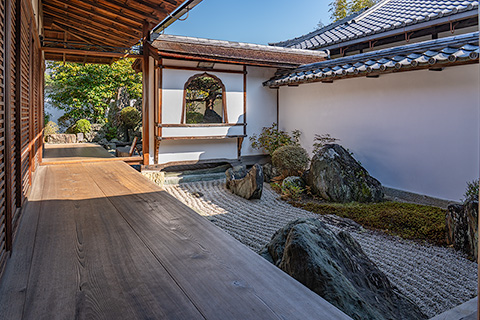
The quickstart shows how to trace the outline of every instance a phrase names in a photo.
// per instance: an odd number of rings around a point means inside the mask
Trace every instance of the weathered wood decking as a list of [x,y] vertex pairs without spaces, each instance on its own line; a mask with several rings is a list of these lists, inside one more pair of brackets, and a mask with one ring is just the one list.
[[99,162],[122,161],[133,164],[133,163],[137,163],[142,160],[142,157],[138,156],[118,158],[113,156],[100,145],[89,143],[77,143],[73,144],[44,144],[44,152],[42,165],[69,164],[88,162]]
[[40,167],[14,243],[14,251],[0,283],[0,319],[254,319],[350,319],[337,309],[175,199],[147,180],[123,162],[87,162],[83,163],[48,165]]

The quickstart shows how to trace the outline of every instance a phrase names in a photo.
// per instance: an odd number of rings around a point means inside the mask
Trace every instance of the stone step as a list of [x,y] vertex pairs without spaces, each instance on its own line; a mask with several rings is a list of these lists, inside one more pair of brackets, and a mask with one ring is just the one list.
[[175,176],[167,176],[166,175],[164,184],[167,185],[172,185],[191,182],[208,181],[223,179],[225,179],[225,175],[224,171],[219,173],[201,174],[194,174]]

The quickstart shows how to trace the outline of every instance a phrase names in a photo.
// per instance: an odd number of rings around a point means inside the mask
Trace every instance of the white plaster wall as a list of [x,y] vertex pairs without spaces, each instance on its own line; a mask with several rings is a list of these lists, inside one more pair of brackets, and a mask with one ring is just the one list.
[[247,70],[247,122],[247,136],[244,141],[242,147],[242,156],[257,155],[262,154],[262,151],[251,148],[249,137],[253,134],[257,134],[261,133],[263,127],[271,126],[277,119],[277,93],[276,91],[263,86],[263,82],[273,77],[276,69],[272,68],[252,67],[248,67]]
[[479,177],[479,65],[468,65],[448,68],[441,72],[423,70],[385,75],[375,79],[367,78],[358,78],[336,81],[332,84],[313,83],[301,85],[297,87],[280,87],[280,129],[289,130],[299,129],[303,132],[302,143],[311,153],[314,135],[328,133],[342,141],[338,142],[351,150],[371,174],[387,186],[453,200],[459,200],[463,195],[467,182]]
[[[221,158],[234,159],[237,157],[237,139],[213,140],[197,140],[170,140],[161,142],[159,150],[159,163],[164,163],[174,161],[201,160]],[[180,124],[183,106],[183,90],[185,84],[191,76],[203,72],[201,71],[167,69],[163,69],[163,76],[162,103],[162,123],[167,124]],[[236,123],[243,122],[243,74],[228,73],[212,70],[207,73],[217,76],[225,86],[227,114],[229,123]],[[236,135],[244,133],[242,127],[235,127],[185,127],[179,128],[171,127],[162,129],[162,135],[168,137],[199,136],[228,135]]]
[[[262,83],[273,76],[275,69],[269,68],[247,67],[247,135],[249,136],[253,133],[260,133],[262,128],[270,125],[276,121],[276,92],[263,86]],[[237,159],[237,139],[213,140],[197,140],[170,140],[161,142],[159,150],[159,164],[174,161],[217,159]],[[202,71],[163,69],[162,107],[162,124],[180,124],[183,105],[183,93],[184,85],[189,78]],[[243,74],[228,73],[211,70],[209,73],[219,77],[225,86],[228,123],[244,123]],[[184,127],[180,128],[170,127],[162,129],[162,135],[166,137],[226,135],[243,135],[243,126],[232,126],[230,127]],[[252,149],[248,137],[244,141],[242,147],[242,156],[261,154],[261,151]],[[216,68],[238,70],[240,66],[222,65],[216,65]],[[167,64],[171,65],[174,63],[169,60]]]

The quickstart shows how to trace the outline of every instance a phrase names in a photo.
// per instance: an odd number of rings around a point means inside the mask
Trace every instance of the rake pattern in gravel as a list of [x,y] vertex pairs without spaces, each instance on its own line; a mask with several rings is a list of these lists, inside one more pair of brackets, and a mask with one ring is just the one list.
[[[361,228],[346,228],[361,245],[367,255],[388,277],[392,283],[398,287],[401,292],[417,304],[427,316],[431,317],[454,307],[476,296],[477,282],[477,264],[468,260],[461,254],[452,249],[421,244]],[[247,200],[231,194],[225,187],[225,182],[221,180],[189,183],[164,187],[165,190],[241,242],[258,253],[270,240],[272,235],[290,221],[298,218],[315,217],[324,221],[328,226],[337,231],[343,228],[330,219],[295,207],[279,199],[277,195],[268,185],[264,185],[262,200]]]

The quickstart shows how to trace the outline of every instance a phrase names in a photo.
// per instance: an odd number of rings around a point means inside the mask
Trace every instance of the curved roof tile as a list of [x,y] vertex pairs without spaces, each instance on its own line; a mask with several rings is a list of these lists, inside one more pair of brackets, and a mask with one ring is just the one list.
[[[473,14],[477,14],[478,4],[478,0],[453,1],[447,0],[383,0],[371,8],[363,10],[325,27],[300,37],[293,39],[270,44],[276,46],[307,49],[320,49],[338,43],[359,38],[376,33],[381,33],[390,30],[398,29],[419,23],[430,21],[435,24],[433,20],[441,18],[445,16],[450,16],[471,10]],[[308,40],[313,39],[323,39],[325,42],[317,40],[317,42]]]

